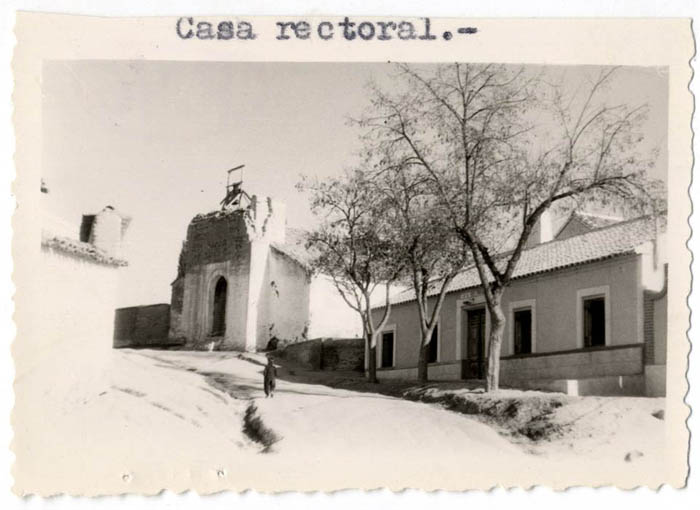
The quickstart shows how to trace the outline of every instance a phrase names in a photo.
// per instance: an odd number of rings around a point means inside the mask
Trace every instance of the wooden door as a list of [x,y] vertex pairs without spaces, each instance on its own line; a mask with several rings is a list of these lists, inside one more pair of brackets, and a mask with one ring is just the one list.
[[467,354],[463,368],[463,378],[470,379],[474,378],[483,379],[485,371],[484,361],[485,355],[485,339],[486,319],[485,308],[479,308],[475,309],[470,309],[465,311],[466,315]]

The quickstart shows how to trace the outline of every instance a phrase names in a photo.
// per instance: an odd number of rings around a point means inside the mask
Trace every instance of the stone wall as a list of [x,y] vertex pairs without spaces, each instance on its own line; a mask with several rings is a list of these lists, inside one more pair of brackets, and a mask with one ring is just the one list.
[[171,285],[170,325],[168,336],[172,339],[185,339],[186,335],[181,323],[184,300],[184,276],[179,276]]
[[275,352],[275,356],[280,358],[303,366],[312,370],[320,370],[321,366],[322,352],[322,339],[315,339],[308,341],[290,344]]
[[140,306],[116,309],[115,313],[113,346],[117,348],[134,347],[153,347],[171,344],[173,340],[169,339],[170,317],[170,305],[166,304],[155,304],[157,305]]
[[365,343],[363,339],[326,339],[322,344],[321,369],[325,370],[358,371],[364,370]]
[[221,262],[239,257],[241,251],[247,249],[248,239],[244,209],[230,212],[219,211],[205,215],[195,217],[188,227],[185,258],[185,267],[189,269],[195,266]]
[[183,308],[184,294],[184,277],[178,277],[171,285],[171,310],[176,312],[181,313]]
[[364,339],[315,339],[288,345],[274,354],[278,357],[302,365],[306,368],[314,370],[325,370],[362,371],[364,367]]

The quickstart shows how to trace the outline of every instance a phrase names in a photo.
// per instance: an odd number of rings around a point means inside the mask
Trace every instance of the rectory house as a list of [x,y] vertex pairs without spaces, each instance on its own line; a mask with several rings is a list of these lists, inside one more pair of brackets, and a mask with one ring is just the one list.
[[[506,320],[502,346],[500,377],[502,386],[562,391],[572,394],[617,394],[658,396],[665,394],[666,320],[665,234],[660,233],[659,223],[647,217],[624,220],[574,212],[555,235],[548,215],[538,224],[516,270],[514,280],[504,293],[503,304]],[[484,378],[489,320],[476,268],[470,267],[459,274],[449,288],[430,347],[428,375],[433,381]],[[414,292],[407,290],[393,298],[390,318],[378,341],[378,378],[416,378],[420,335]],[[378,317],[384,309],[378,308],[373,311]]]

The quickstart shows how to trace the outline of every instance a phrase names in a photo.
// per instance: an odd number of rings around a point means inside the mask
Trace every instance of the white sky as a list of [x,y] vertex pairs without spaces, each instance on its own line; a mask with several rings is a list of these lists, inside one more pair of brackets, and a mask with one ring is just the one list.
[[[314,223],[305,199],[294,187],[302,173],[321,177],[337,174],[353,163],[358,134],[347,123],[348,116],[358,116],[367,105],[365,85],[372,78],[384,84],[391,67],[385,64],[330,64],[75,61],[45,63],[42,77],[43,175],[49,187],[54,213],[76,224],[76,234],[82,213],[94,213],[109,203],[133,217],[127,237],[128,268],[123,273],[119,306],[168,302],[180,247],[189,222],[195,214],[216,209],[223,195],[227,169],[245,163],[244,187],[250,194],[271,195],[287,203],[287,225],[306,228]],[[654,176],[666,179],[667,75],[658,69],[626,68],[617,74],[613,95],[632,104],[647,102],[651,107],[646,144],[663,149]],[[569,69],[566,76],[575,80],[586,70]]]

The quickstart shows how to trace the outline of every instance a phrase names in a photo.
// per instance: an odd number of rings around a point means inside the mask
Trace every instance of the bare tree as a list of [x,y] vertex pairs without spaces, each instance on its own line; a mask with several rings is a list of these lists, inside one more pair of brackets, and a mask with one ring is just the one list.
[[[299,190],[311,192],[311,211],[322,218],[320,226],[309,234],[308,245],[315,253],[313,264],[314,270],[330,277],[344,301],[361,316],[368,355],[368,379],[372,382],[377,382],[376,370],[377,360],[376,350],[378,337],[391,312],[390,289],[397,279],[401,270],[391,242],[392,237],[387,230],[388,225],[385,221],[385,203],[361,171],[349,172],[342,178],[331,179],[322,182],[305,179],[298,185]],[[375,321],[372,314],[373,298],[382,290],[385,305],[383,315],[379,321]]]
[[[414,165],[403,163],[397,166],[377,165],[372,181],[386,201],[387,207],[385,218],[391,225],[390,231],[395,235],[394,243],[396,256],[405,270],[404,278],[410,281],[415,293],[420,327],[420,339],[418,357],[418,382],[425,382],[428,378],[429,349],[449,285],[465,265],[468,252],[455,234],[431,190],[432,182]],[[381,146],[383,156],[380,161],[388,162],[391,158],[391,144]]]
[[617,201],[631,208],[645,210],[659,198],[649,191],[660,187],[646,178],[646,173],[654,160],[638,151],[646,107],[606,103],[606,89],[612,81],[616,69],[604,69],[587,83],[551,82],[545,74],[501,65],[453,64],[426,71],[409,65],[398,65],[398,81],[389,94],[373,86],[372,109],[361,120],[366,140],[374,140],[375,147],[391,145],[388,164],[415,165],[430,179],[451,226],[470,252],[479,276],[491,322],[488,344],[487,390],[498,390],[500,353],[505,320],[501,302],[504,290],[510,284],[531,233],[542,216],[552,206],[566,203],[569,208],[580,207],[592,201],[601,202]]

